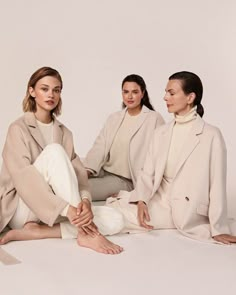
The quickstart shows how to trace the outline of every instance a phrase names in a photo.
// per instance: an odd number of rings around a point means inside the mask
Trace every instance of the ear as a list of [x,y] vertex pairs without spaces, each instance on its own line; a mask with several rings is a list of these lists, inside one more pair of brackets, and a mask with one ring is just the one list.
[[145,91],[146,91],[145,89],[142,93],[142,100],[144,96],[145,95]]
[[196,94],[193,92],[189,94],[188,99],[188,104],[191,105],[193,104],[196,97]]
[[35,92],[33,87],[29,87],[29,92],[31,96],[35,98],[36,97]]

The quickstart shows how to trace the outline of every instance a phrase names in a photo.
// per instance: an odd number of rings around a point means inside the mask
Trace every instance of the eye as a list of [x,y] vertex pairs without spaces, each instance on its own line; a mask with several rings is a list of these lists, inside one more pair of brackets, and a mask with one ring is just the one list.
[[44,87],[42,88],[41,89],[45,92],[49,91],[48,90],[48,88]]
[[55,89],[54,92],[58,94],[59,93],[61,93],[61,90],[59,89]]

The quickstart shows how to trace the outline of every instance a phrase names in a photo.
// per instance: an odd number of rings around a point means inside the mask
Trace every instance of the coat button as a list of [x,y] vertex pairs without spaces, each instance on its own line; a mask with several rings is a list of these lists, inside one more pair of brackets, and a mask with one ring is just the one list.
[[186,195],[185,200],[188,201],[189,201],[189,199]]

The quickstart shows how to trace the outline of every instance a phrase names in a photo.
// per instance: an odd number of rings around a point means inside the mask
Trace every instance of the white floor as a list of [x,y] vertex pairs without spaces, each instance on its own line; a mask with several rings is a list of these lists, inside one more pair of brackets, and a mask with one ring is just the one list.
[[175,230],[166,230],[140,234],[112,236],[111,240],[123,246],[125,250],[122,254],[113,256],[96,253],[88,249],[78,247],[75,240],[67,240],[53,239],[34,241],[13,242],[1,247],[21,260],[21,264],[6,266],[0,263],[0,295],[18,295],[79,294],[88,295],[97,294],[108,295],[145,294],[153,295],[161,294],[165,295],[172,294],[190,295],[199,294],[224,294],[228,293],[235,294],[236,260],[236,245],[224,246],[198,242],[182,236]]

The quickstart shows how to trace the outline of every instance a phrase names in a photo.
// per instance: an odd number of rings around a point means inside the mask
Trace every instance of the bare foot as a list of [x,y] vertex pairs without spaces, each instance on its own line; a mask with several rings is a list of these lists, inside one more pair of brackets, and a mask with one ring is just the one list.
[[118,254],[122,252],[123,250],[123,248],[113,243],[107,239],[102,235],[98,235],[94,237],[88,236],[90,235],[85,235],[79,234],[77,240],[78,245],[84,247],[89,248],[96,251],[97,252],[107,254]]
[[0,240],[0,245],[6,244],[7,243],[11,241],[32,240],[48,238],[56,238],[61,236],[60,234],[60,230],[59,225],[54,225],[53,227],[49,227],[46,225],[40,225],[36,223],[31,222],[27,223],[26,223],[22,229],[14,229],[7,232]]

